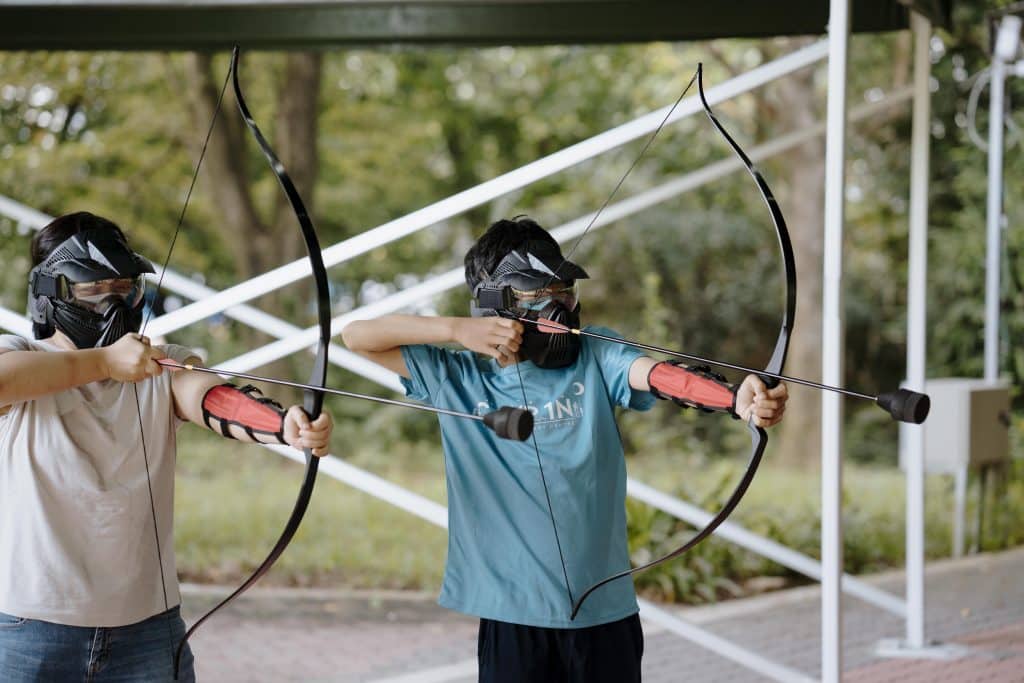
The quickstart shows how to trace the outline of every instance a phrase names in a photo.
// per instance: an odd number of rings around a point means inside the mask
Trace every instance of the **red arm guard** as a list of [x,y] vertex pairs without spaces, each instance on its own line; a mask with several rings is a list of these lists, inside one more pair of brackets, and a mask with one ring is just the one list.
[[686,367],[675,361],[663,361],[654,365],[648,375],[650,390],[657,398],[671,400],[683,407],[692,407],[711,412],[726,412],[736,418],[735,405],[736,396],[733,387],[727,383],[722,376],[712,372],[705,366]]
[[[250,385],[240,388],[228,383],[213,387],[207,391],[202,400],[203,419],[207,427],[214,431],[218,431],[225,437],[234,439],[229,426],[234,425],[241,427],[252,440],[259,442],[258,434],[275,437],[280,444],[286,444],[283,434],[285,411],[279,403],[263,396],[256,387]],[[211,423],[211,417],[219,422],[219,431]]]

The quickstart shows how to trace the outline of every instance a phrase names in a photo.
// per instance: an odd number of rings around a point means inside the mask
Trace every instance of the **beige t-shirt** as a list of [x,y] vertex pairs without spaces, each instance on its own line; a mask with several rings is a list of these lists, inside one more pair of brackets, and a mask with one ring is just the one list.
[[[182,421],[175,416],[171,391],[171,372],[133,384],[104,380],[14,405],[0,420],[0,612],[69,625],[110,627],[137,623],[180,603],[173,545],[173,507],[176,430]],[[0,349],[61,352],[51,344],[0,334]],[[137,387],[160,544],[158,554],[135,393]],[[194,354],[182,346],[161,347],[169,357],[182,362]],[[158,557],[162,558],[167,593],[165,602]]]

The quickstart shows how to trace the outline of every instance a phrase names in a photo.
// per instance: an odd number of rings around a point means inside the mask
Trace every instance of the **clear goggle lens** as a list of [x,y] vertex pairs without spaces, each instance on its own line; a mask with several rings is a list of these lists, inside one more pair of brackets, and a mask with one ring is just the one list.
[[133,278],[117,278],[70,284],[70,299],[76,303],[90,310],[97,312],[103,312],[109,305],[111,298],[123,300],[128,306],[133,308],[141,302],[145,293],[146,284],[144,275],[140,275]]
[[579,301],[578,292],[578,284],[574,282],[570,284],[559,283],[543,288],[532,290],[520,290],[512,288],[513,294],[520,308],[533,311],[541,310],[553,301],[559,303],[570,311],[575,309]]

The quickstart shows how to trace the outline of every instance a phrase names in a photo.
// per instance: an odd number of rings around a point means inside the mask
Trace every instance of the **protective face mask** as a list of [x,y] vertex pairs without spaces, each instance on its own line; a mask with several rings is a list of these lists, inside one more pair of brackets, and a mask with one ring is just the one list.
[[103,314],[95,313],[72,303],[58,300],[53,302],[53,320],[57,329],[63,333],[80,349],[105,347],[113,344],[126,334],[139,331],[142,320],[142,304],[130,308],[124,300],[115,300],[108,306]]
[[[571,365],[577,360],[581,347],[580,336],[570,333],[553,331],[542,326],[525,325],[520,352],[524,359],[529,360],[539,367],[547,369],[561,368]],[[580,308],[578,304],[573,310],[566,309],[560,302],[553,301],[539,311],[526,311],[524,317],[533,320],[545,319],[571,328],[578,328],[580,323]]]

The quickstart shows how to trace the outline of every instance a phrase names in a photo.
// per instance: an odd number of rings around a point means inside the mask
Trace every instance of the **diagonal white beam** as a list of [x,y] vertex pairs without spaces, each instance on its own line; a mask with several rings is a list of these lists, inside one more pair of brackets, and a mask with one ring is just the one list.
[[[819,582],[823,578],[821,562],[807,555],[752,532],[735,522],[725,521],[715,530],[715,535]],[[627,478],[627,492],[630,496],[692,525],[696,528],[703,528],[715,516],[694,505],[658,490],[633,478]],[[842,590],[866,602],[903,618],[907,615],[906,601],[901,598],[846,573],[842,574]]]
[[0,329],[5,329],[25,338],[32,338],[32,325],[29,319],[25,315],[19,314],[7,308],[0,307]]
[[[780,683],[818,683],[816,679],[802,672],[770,660],[760,654],[679,617],[652,602],[638,598],[641,618],[658,625],[686,639],[742,666]],[[681,675],[679,680],[685,680],[685,675]]]

